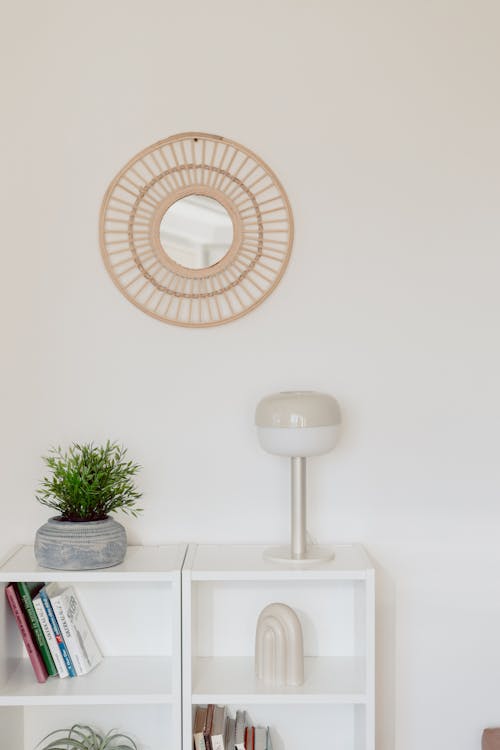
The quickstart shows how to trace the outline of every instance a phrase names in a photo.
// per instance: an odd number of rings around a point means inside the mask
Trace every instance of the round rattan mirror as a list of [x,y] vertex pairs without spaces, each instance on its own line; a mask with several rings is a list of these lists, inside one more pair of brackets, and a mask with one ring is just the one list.
[[162,321],[178,325],[200,327],[222,324],[244,315],[263,301],[274,289],[284,273],[290,255],[293,237],[293,220],[289,201],[277,177],[266,164],[248,149],[226,138],[202,133],[186,133],[169,137],[140,152],[117,175],[106,192],[101,211],[100,226],[101,249],[106,266],[115,284],[130,301],[146,313]]

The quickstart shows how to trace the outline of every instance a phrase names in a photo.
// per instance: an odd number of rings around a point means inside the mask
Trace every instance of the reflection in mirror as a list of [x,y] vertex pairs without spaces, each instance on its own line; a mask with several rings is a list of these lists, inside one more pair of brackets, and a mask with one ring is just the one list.
[[227,211],[222,204],[213,198],[193,194],[178,200],[167,209],[160,223],[160,240],[165,253],[177,263],[185,267],[193,269],[207,268],[215,264],[225,256],[231,246],[233,239],[233,223]]

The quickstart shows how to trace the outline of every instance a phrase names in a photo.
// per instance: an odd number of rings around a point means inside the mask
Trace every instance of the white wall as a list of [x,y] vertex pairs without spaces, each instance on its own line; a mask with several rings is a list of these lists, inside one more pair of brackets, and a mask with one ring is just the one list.
[[[117,438],[143,466],[144,518],[127,524],[131,541],[212,540],[274,541],[286,538],[288,521],[287,464],[258,450],[252,422],[256,400],[275,389],[305,387],[331,391],[344,407],[345,431],[337,451],[311,463],[310,529],[319,540],[362,540],[378,564],[379,750],[470,750],[479,746],[481,727],[500,722],[500,587],[498,430],[500,411],[498,198],[500,159],[498,76],[500,6],[496,1],[239,0],[20,0],[4,4],[0,43],[2,59],[1,190],[2,221],[0,318],[2,331],[1,422],[2,487],[0,553],[31,539],[47,514],[32,498],[43,468],[40,457],[52,443]],[[97,227],[99,205],[109,181],[132,155],[163,136],[192,129],[222,134],[247,145],[271,165],[287,189],[295,215],[296,237],[291,264],[276,292],[253,313],[234,323],[210,330],[177,330],[147,317],[123,298],[106,275],[98,250]]]

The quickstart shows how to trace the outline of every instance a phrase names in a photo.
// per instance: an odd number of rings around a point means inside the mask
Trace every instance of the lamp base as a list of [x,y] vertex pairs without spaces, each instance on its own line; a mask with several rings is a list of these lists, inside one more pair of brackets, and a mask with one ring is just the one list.
[[299,558],[292,557],[290,546],[271,547],[264,550],[263,556],[267,560],[274,562],[291,564],[295,566],[308,565],[325,562],[332,560],[335,556],[333,547],[314,545],[309,545],[306,550],[303,557]]

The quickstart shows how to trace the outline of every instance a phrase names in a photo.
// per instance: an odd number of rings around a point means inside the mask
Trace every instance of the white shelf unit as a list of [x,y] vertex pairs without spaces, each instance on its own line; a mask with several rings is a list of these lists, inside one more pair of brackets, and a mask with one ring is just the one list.
[[104,660],[88,675],[69,679],[50,678],[43,685],[37,682],[5,596],[0,596],[0,726],[2,733],[0,746],[13,750],[32,750],[48,731],[78,723],[89,723],[107,731],[114,727],[136,738],[142,750],[179,750],[181,742],[181,570],[186,551],[186,544],[148,547],[130,546],[123,564],[111,568],[92,571],[58,571],[41,568],[35,560],[32,547],[19,547],[0,569],[0,583],[6,584],[11,581],[55,581],[73,584],[90,625],[104,655]]
[[[270,725],[274,750],[319,750],[324,747],[333,747],[337,750],[374,750],[374,568],[361,545],[336,545],[334,561],[302,567],[270,562],[263,557],[264,546],[189,545],[182,574],[183,704],[183,750],[192,750],[192,722],[196,705],[225,704],[232,710],[246,709],[253,723]],[[305,682],[300,688],[271,688],[257,680],[254,674],[254,647],[257,619],[262,609],[271,602],[284,602],[296,611],[303,629],[305,660]]]

